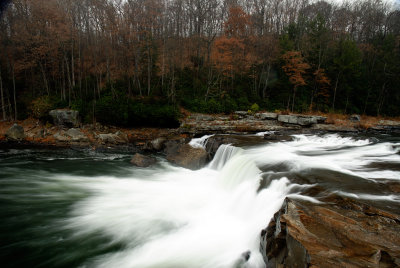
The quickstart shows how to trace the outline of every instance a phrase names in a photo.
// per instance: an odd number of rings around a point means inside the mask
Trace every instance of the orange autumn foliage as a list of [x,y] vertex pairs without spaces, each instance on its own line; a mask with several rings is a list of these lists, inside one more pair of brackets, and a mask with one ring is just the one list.
[[293,84],[295,89],[299,86],[307,85],[306,84],[306,82],[303,76],[306,72],[306,70],[310,68],[310,65],[304,62],[304,60],[299,51],[287,51],[282,57],[283,61],[284,59],[285,65],[281,67],[289,78],[290,83]]

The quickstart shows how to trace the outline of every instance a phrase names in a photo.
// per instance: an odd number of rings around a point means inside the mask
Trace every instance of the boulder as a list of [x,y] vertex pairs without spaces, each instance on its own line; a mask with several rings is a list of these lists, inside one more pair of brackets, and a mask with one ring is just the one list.
[[60,131],[62,132],[58,132],[53,135],[54,139],[57,141],[62,142],[66,142],[70,140],[70,138],[66,136],[64,131]]
[[356,123],[361,121],[361,119],[360,115],[356,114],[354,114],[350,116],[349,119],[351,122],[355,122]]
[[276,120],[278,116],[278,114],[277,113],[265,112],[263,113],[258,113],[254,116],[257,118],[261,120]]
[[279,115],[277,119],[279,122],[291,124],[296,124],[302,126],[310,126],[318,123],[318,121],[317,117],[313,116],[293,115]]
[[79,118],[79,112],[74,110],[66,109],[57,109],[55,110],[51,110],[49,113],[53,120],[53,123],[58,126],[71,127],[78,127],[80,123]]
[[70,137],[72,141],[88,141],[88,137],[78,129],[74,128],[72,128],[65,132],[66,136]]
[[335,196],[327,197],[326,203],[318,204],[290,199],[286,199],[280,211],[276,213],[266,229],[262,231],[261,236],[260,250],[268,267],[390,267],[400,267],[400,216],[351,199]]
[[13,126],[8,129],[5,135],[7,139],[12,140],[18,141],[19,140],[23,140],[25,137],[24,128],[21,126],[17,124],[14,124]]
[[131,163],[136,166],[141,167],[148,167],[156,163],[156,159],[152,157],[147,156],[137,153],[136,153],[133,157],[130,162]]
[[118,132],[114,134],[113,133],[101,134],[100,134],[96,137],[104,144],[123,144],[128,142],[128,137],[124,135],[120,134],[121,135],[117,135]]
[[144,149],[152,151],[162,151],[165,146],[166,138],[162,137],[160,137],[153,140],[147,142]]
[[178,147],[174,153],[172,149],[171,151],[166,157],[168,161],[175,164],[189,169],[196,170],[202,168],[206,164],[207,158],[207,153],[205,149],[201,148],[194,148],[188,144],[185,144]]

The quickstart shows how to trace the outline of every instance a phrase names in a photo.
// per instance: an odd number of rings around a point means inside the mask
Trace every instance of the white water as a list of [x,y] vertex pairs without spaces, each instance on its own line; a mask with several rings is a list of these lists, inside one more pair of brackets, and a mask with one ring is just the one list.
[[[163,161],[161,168],[152,170],[138,170],[124,178],[103,177],[88,181],[87,178],[65,177],[61,179],[74,183],[91,193],[90,197],[74,205],[70,218],[64,223],[67,228],[72,229],[77,236],[99,232],[108,236],[114,241],[125,244],[124,249],[89,261],[86,266],[127,268],[168,267],[174,268],[185,267],[196,268],[265,267],[259,248],[259,239],[260,231],[265,228],[275,212],[279,209],[285,197],[289,195],[293,198],[298,198],[316,203],[321,202],[313,197],[301,196],[296,190],[311,186],[291,184],[285,177],[272,181],[268,187],[258,191],[262,166],[284,163],[290,171],[299,171],[311,168],[323,168],[359,176],[367,179],[373,176],[373,171],[365,172],[365,167],[374,161],[400,162],[399,151],[389,144],[372,144],[367,140],[358,141],[333,135],[322,137],[298,135],[293,142],[274,143],[247,149],[236,148],[229,145],[221,145],[213,161],[205,168],[195,171],[174,167]],[[382,198],[378,196],[357,195],[357,198]],[[251,251],[248,262],[243,259],[243,253]],[[391,171],[394,179],[399,179],[399,172]],[[197,140],[195,144],[205,144]],[[394,197],[389,198],[393,200],[399,200]]]
[[246,153],[254,160],[258,166],[269,165],[277,165],[282,163],[286,165],[289,171],[298,172],[313,168],[326,169],[343,173],[367,179],[391,179],[400,180],[400,176],[399,172],[387,170],[388,171],[376,170],[367,166],[373,163],[400,163],[399,149],[389,143],[381,143],[373,144],[368,139],[362,140],[357,140],[347,137],[341,137],[337,134],[333,134],[322,137],[317,136],[295,135],[293,141],[289,142],[282,142],[265,145],[264,149],[256,148],[247,150]]
[[194,138],[188,143],[194,148],[205,148],[207,142],[210,137],[215,136],[213,135],[205,135],[205,136],[198,138]]

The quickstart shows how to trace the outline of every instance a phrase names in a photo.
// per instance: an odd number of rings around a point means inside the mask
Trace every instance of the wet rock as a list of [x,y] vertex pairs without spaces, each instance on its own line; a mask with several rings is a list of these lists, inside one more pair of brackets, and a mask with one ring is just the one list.
[[7,139],[17,141],[23,140],[25,137],[24,128],[21,126],[17,124],[14,124],[13,126],[8,129],[5,135]]
[[80,123],[79,118],[79,112],[74,110],[66,109],[57,109],[55,110],[51,110],[49,113],[53,120],[53,123],[58,126],[71,127],[78,127]]
[[164,143],[164,152],[167,156],[168,155],[176,154],[178,150],[180,147],[188,142],[186,139],[182,138],[180,139],[173,139],[169,140]]
[[71,138],[71,141],[80,141],[78,142],[88,141],[88,137],[78,129],[74,128],[71,128],[65,132],[65,135]]
[[315,130],[325,131],[334,132],[358,132],[358,131],[355,127],[351,126],[336,125],[328,124],[316,124],[311,127]]
[[356,114],[354,114],[350,116],[349,119],[351,122],[360,122],[361,120],[361,119],[360,115]]
[[137,153],[136,153],[131,160],[130,163],[136,166],[141,167],[148,167],[156,163],[156,159],[152,157],[147,156]]
[[400,216],[390,213],[360,202],[337,196],[331,196],[325,200],[326,204],[316,204],[298,200],[286,199],[280,211],[276,213],[267,228],[262,231],[260,248],[268,267],[382,267],[400,267]]
[[175,164],[189,169],[196,170],[202,168],[206,164],[207,158],[207,153],[205,149],[201,148],[194,148],[188,144],[184,144],[170,150],[166,157],[168,161]]
[[144,150],[157,151],[162,151],[164,148],[166,140],[167,139],[163,137],[159,137],[146,143]]

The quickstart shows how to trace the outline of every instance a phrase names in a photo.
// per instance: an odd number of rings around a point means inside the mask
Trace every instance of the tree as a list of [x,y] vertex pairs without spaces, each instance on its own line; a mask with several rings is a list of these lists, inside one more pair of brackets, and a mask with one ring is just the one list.
[[310,68],[309,64],[304,61],[304,59],[299,51],[287,51],[282,57],[284,64],[282,68],[288,77],[290,82],[293,86],[292,106],[291,109],[292,113],[294,111],[294,107],[296,91],[299,86],[303,86],[307,84],[304,78],[304,75],[309,68]]

